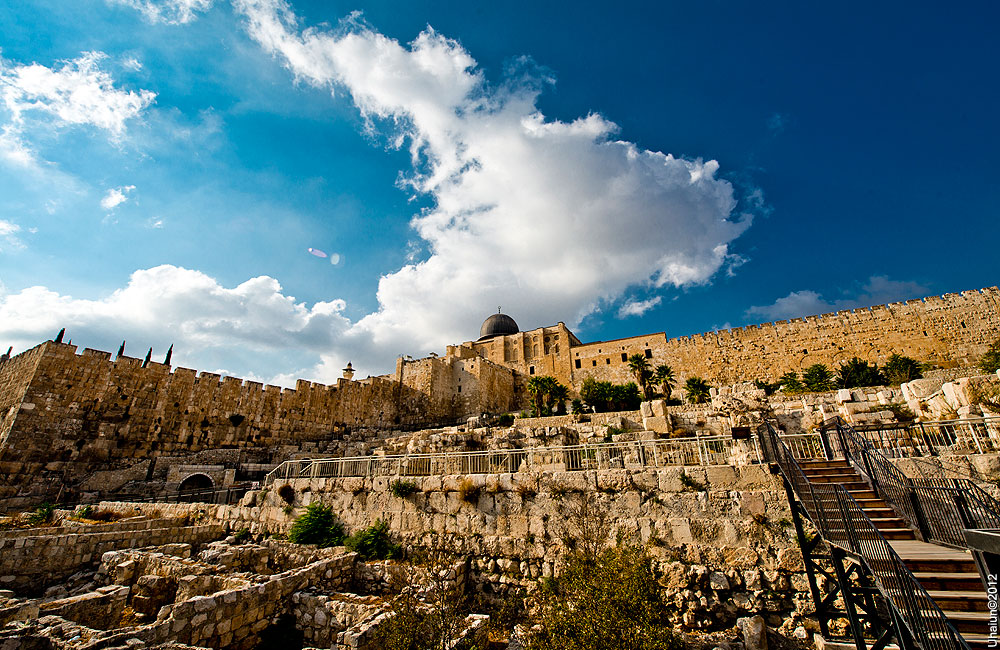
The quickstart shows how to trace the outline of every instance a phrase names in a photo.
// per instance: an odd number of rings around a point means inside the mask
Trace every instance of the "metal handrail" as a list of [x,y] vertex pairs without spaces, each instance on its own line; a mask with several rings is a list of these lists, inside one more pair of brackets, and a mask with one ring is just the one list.
[[968,645],[927,592],[916,579],[857,502],[843,486],[834,484],[815,484],[809,480],[771,425],[766,422],[760,433],[761,441],[771,461],[777,464],[823,539],[857,557],[873,577],[877,588],[887,602],[892,606],[918,646],[924,650],[968,649]]
[[968,548],[963,532],[967,528],[985,529],[1000,527],[1000,503],[968,479],[912,479],[907,477],[867,439],[860,435],[853,427],[838,417],[824,423],[824,431],[837,431],[830,448],[839,453],[862,473],[879,496],[884,499],[927,541],[963,548]]
[[733,440],[727,436],[704,436],[698,437],[511,449],[457,452],[421,453],[289,460],[280,464],[264,478],[264,485],[278,479],[383,476],[426,476],[552,470],[571,471],[603,469],[697,465],[725,465],[729,463]]

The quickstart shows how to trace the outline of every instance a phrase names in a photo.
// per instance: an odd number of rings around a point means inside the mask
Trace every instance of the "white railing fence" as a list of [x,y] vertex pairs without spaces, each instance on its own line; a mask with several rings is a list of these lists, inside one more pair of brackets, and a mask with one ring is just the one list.
[[[426,476],[513,473],[521,471],[572,471],[614,469],[633,469],[701,465],[729,465],[733,456],[735,441],[726,435],[684,438],[572,445],[568,446],[478,451],[290,460],[284,462],[266,476],[265,484],[279,479],[390,476]],[[790,436],[802,454],[823,455],[818,433]],[[759,461],[760,454],[755,437],[745,445],[752,445],[755,458]]]

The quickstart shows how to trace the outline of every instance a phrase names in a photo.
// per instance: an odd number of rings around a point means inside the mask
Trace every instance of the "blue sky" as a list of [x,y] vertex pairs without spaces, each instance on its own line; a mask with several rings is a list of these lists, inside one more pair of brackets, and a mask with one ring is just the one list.
[[[0,344],[26,349],[64,326],[76,345],[114,350],[124,337],[134,357],[175,344],[174,364],[288,384],[298,377],[331,382],[349,359],[363,374],[386,372],[398,354],[421,355],[476,336],[481,320],[500,304],[525,329],[565,320],[584,341],[664,330],[671,336],[996,284],[998,111],[996,4],[983,2],[945,8],[936,3],[809,5],[799,3],[657,3],[575,4],[572,12],[556,3],[346,3],[264,0],[28,0],[0,5]],[[306,252],[310,246],[340,257],[336,265]]]

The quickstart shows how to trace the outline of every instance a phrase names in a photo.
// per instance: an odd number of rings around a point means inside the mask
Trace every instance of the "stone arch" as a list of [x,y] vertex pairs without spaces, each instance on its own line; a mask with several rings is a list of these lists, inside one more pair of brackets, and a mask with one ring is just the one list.
[[214,482],[211,477],[203,473],[195,473],[186,477],[180,484],[178,490],[179,500],[194,500],[194,496],[198,493],[207,490],[212,490],[215,486]]

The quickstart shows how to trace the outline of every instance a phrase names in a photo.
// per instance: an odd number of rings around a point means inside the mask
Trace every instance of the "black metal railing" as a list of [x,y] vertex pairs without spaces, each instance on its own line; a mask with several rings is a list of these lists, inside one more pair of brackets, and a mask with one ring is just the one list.
[[154,495],[134,493],[116,493],[104,494],[95,499],[59,503],[58,507],[64,509],[73,509],[80,506],[95,505],[101,501],[143,503],[204,503],[222,505],[232,505],[238,503],[247,492],[253,487],[248,483],[225,487],[194,490],[172,491]]
[[850,553],[862,563],[873,578],[879,592],[896,613],[898,622],[906,629],[898,631],[909,635],[922,650],[968,649],[968,645],[927,592],[919,583],[858,503],[842,485],[811,482],[769,422],[759,429],[761,445],[770,462],[777,464],[809,517],[825,541]]
[[989,529],[1000,528],[1000,503],[972,481],[967,479],[926,478],[914,479],[907,477],[876,447],[850,425],[838,417],[825,422],[821,432],[828,437],[832,458],[842,458],[848,461],[864,476],[878,496],[883,499],[913,528],[927,541],[967,549],[964,529]]

